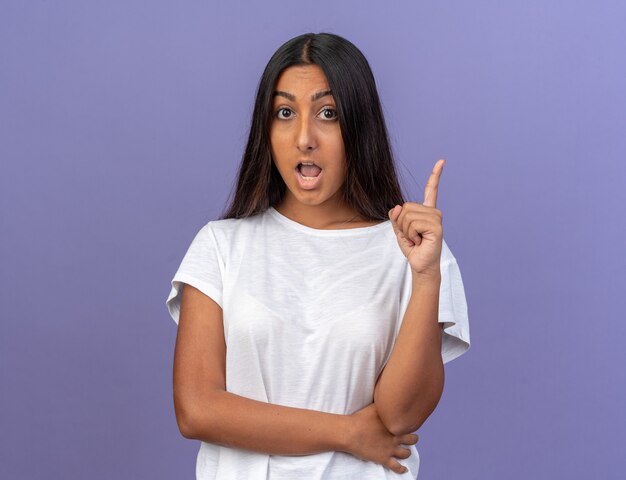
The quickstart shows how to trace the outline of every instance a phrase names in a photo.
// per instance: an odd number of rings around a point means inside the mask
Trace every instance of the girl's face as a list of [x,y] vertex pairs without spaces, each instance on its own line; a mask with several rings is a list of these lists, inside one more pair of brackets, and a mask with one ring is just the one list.
[[[284,202],[293,206],[299,203],[312,206],[324,204],[340,206],[341,201],[341,192],[346,176],[345,150],[337,114],[335,102],[322,69],[318,65],[292,66],[284,70],[277,81],[273,99],[273,116],[270,129],[271,152],[273,160],[287,187]],[[317,167],[302,167],[300,163],[314,163]]]

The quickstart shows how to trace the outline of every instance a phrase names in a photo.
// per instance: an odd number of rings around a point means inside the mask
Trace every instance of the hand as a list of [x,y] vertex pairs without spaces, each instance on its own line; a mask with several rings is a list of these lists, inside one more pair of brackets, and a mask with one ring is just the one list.
[[406,459],[411,455],[411,451],[407,448],[402,447],[401,444],[408,445],[415,445],[419,438],[417,434],[405,434],[397,436],[389,432],[382,422],[373,403],[367,406],[349,416],[350,421],[349,444],[348,452],[360,459],[377,463],[397,473],[404,473],[408,470],[395,458]]
[[397,205],[388,213],[401,251],[407,258],[415,274],[440,276],[440,261],[442,246],[443,231],[442,226],[442,213],[436,206],[439,181],[445,160],[441,159],[435,165],[425,188],[424,203],[420,204],[413,202],[406,202],[401,206]]

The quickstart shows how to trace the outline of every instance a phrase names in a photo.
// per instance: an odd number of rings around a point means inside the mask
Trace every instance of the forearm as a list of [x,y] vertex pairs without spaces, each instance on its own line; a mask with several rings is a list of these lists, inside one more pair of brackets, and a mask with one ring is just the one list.
[[331,451],[348,451],[347,439],[349,416],[277,405],[254,400],[225,391],[215,391],[210,394],[206,401],[189,422],[188,432],[184,436],[211,443],[264,453],[282,455],[305,455]]
[[374,399],[381,419],[393,434],[409,433],[417,430],[434,410],[443,392],[444,380],[444,370],[441,353],[442,329],[438,321],[440,277],[424,279],[414,273],[412,294],[403,319],[393,350],[387,363],[375,386]]

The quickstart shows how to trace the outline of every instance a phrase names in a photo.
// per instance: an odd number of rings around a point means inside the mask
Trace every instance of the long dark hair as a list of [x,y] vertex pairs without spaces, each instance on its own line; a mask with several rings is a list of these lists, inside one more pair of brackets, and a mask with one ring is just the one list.
[[240,165],[234,198],[222,218],[241,218],[254,215],[280,203],[287,187],[272,159],[269,133],[272,119],[273,99],[272,95],[279,76],[287,67],[316,64],[323,70],[335,100],[345,150],[347,171],[343,192],[344,201],[367,220],[387,220],[389,208],[405,202],[398,180],[387,130],[373,74],[366,58],[356,46],[341,36],[330,33],[306,33],[291,39],[282,45],[270,59],[259,81],[247,145]]

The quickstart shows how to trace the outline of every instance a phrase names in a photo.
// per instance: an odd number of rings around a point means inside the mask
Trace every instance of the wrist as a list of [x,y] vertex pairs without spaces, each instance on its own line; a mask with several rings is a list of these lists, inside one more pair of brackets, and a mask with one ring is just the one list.
[[441,282],[441,274],[439,270],[435,272],[417,272],[412,269],[412,280],[413,288],[419,287],[420,288],[435,288],[439,289]]
[[352,449],[354,433],[354,419],[353,415],[344,415],[342,418],[343,425],[338,430],[338,450],[347,453],[352,453]]

